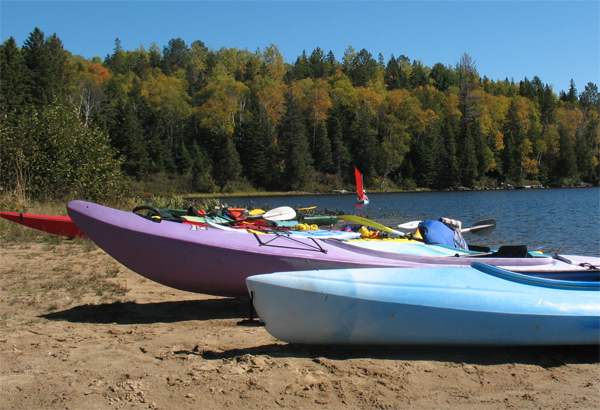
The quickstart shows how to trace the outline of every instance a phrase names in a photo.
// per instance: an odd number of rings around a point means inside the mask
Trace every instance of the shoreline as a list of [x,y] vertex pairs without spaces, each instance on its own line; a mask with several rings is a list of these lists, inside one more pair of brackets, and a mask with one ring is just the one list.
[[[463,187],[459,187],[452,189],[448,188],[439,190],[424,188],[420,188],[413,190],[392,190],[380,191],[376,190],[367,192],[370,196],[371,194],[394,193],[407,193],[448,192],[468,192],[504,190],[555,189],[600,188],[590,184],[582,184],[584,185],[573,187],[550,187],[538,185],[533,185],[498,187],[487,187],[481,188],[477,187],[471,188]],[[330,195],[355,195],[355,191],[338,190],[330,192],[314,193],[298,191],[278,192],[260,192],[238,193],[232,193],[220,194],[216,193],[210,194],[199,193],[189,194],[180,194],[174,195],[189,199],[220,198],[253,197],[276,196],[307,196]],[[141,199],[148,200],[153,198],[151,197]]]

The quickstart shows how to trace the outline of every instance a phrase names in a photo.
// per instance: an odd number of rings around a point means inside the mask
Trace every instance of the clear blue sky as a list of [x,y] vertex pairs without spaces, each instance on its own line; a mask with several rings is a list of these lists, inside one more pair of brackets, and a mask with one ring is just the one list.
[[553,85],[555,92],[568,89],[571,78],[580,93],[589,81],[600,86],[600,1],[534,1],[425,1],[156,1],[12,1],[0,0],[2,43],[12,35],[20,47],[36,26],[47,35],[57,34],[68,51],[90,59],[95,56],[103,58],[113,51],[117,37],[125,50],[133,50],[142,45],[147,49],[154,42],[162,49],[171,39],[181,38],[189,45],[196,40],[202,40],[210,49],[229,48],[247,49],[253,52],[273,44],[278,47],[287,62],[293,63],[305,49],[308,55],[317,47],[334,54],[339,62],[348,46],[369,51],[376,60],[380,52],[387,62],[392,54],[397,57],[403,54],[430,67],[437,63],[455,66],[463,53],[468,53],[475,62],[479,74],[495,80],[508,78],[516,81],[537,76],[546,84]]

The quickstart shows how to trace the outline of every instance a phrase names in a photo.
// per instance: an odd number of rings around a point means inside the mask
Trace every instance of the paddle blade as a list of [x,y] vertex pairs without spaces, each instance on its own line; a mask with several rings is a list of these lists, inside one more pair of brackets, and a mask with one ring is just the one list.
[[416,229],[421,221],[410,221],[412,222],[408,222],[401,224],[399,224],[398,227],[402,229]]
[[489,235],[495,230],[496,226],[496,221],[493,219],[489,219],[480,221],[473,224],[470,228],[464,229],[460,232],[470,232],[474,234],[481,235]]
[[379,223],[360,217],[352,215],[339,215],[339,218],[366,226],[372,227],[379,230],[397,235],[401,237],[407,236],[402,232],[393,230],[393,229]]
[[267,212],[260,217],[263,219],[273,221],[279,221],[290,220],[296,217],[296,211],[290,207],[284,206],[282,207],[275,208]]
[[353,215],[340,215],[339,218],[345,220],[363,225],[372,227],[386,232],[390,232],[393,230],[392,229],[376,222],[357,216]]

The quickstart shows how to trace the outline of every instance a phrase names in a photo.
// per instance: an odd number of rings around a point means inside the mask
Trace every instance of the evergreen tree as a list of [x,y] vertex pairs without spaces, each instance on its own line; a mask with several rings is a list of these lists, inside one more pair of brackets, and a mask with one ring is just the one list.
[[256,59],[248,59],[248,60],[245,65],[244,80],[247,81],[252,81],[259,75],[260,69],[260,60]]
[[513,99],[509,107],[503,127],[504,141],[504,149],[501,156],[503,165],[503,173],[506,182],[515,183],[520,182],[520,173],[521,165],[519,148],[524,138],[522,132],[519,122],[516,100]]
[[333,173],[334,169],[332,156],[331,143],[327,133],[327,128],[325,122],[321,121],[317,124],[315,132],[315,146],[313,149],[313,156],[315,163],[315,169],[320,172],[327,173]]
[[312,78],[325,78],[329,75],[331,70],[328,64],[325,60],[325,56],[323,50],[317,47],[311,54],[308,60],[312,71]]
[[14,119],[18,110],[22,110],[27,99],[27,90],[25,82],[27,75],[27,69],[21,51],[18,47],[14,38],[10,36],[0,47],[0,70],[2,78],[0,84],[0,116],[4,117]]
[[145,176],[148,171],[148,154],[144,138],[143,130],[140,126],[132,107],[125,99],[120,99],[117,103],[115,109],[115,115],[110,125],[109,132],[112,144],[118,151],[120,155],[124,160],[122,167],[125,174],[135,177],[139,179]]
[[162,62],[162,58],[160,49],[156,43],[152,43],[149,50],[149,54],[148,59],[149,67],[154,68],[158,68],[161,66]]
[[127,60],[130,60],[131,70],[135,73],[137,77],[147,79],[148,70],[150,69],[149,54],[142,45],[140,48],[130,53]]
[[478,86],[478,76],[474,62],[469,55],[465,53],[461,58],[457,68],[457,75],[459,87],[459,105],[458,107],[461,112],[461,126],[460,131],[457,135],[457,143],[459,156],[458,161],[460,169],[459,179],[462,184],[471,185],[478,176],[477,169],[477,160],[475,152],[475,143],[473,139],[472,129],[472,125],[477,116],[476,104],[481,95],[474,92]]
[[597,182],[598,178],[598,170],[597,161],[594,155],[594,137],[598,133],[593,129],[594,121],[597,129],[598,127],[598,117],[594,116],[595,120],[589,121],[588,122],[587,126],[576,133],[576,137],[574,150],[577,168],[582,179],[587,182],[592,183]]
[[579,99],[581,106],[585,108],[590,108],[595,109],[597,113],[600,109],[600,94],[598,91],[598,87],[593,83],[589,82],[585,87],[585,90],[580,94]]
[[278,139],[282,147],[284,161],[283,184],[282,189],[289,189],[296,190],[306,186],[310,183],[314,175],[313,160],[311,156],[304,122],[297,99],[290,92],[286,94],[286,110],[279,127],[278,134]]
[[440,63],[436,63],[433,68],[430,74],[430,77],[434,86],[440,91],[444,92],[451,86],[456,86],[458,85],[456,77],[456,73],[450,68],[446,67]]
[[406,73],[405,67],[409,65],[409,59],[403,55],[402,55],[397,59],[392,55],[386,67],[385,72],[384,81],[387,86],[389,91],[400,89],[410,89],[410,84],[409,79]]
[[259,115],[255,115],[249,120],[236,129],[237,138],[240,142],[238,148],[239,152],[246,152],[250,146],[253,155],[241,155],[240,158],[243,170],[243,175],[256,187],[267,190],[280,188],[273,183],[278,179],[278,174],[276,170],[277,161],[275,139],[272,128],[269,124],[261,121]]
[[394,56],[392,55],[386,67],[384,80],[388,90],[390,91],[402,88],[401,68]]
[[201,192],[205,191],[208,187],[206,181],[206,153],[202,149],[195,139],[192,144],[192,148],[190,154],[192,158],[192,181],[191,188],[193,192]]
[[544,127],[548,126],[553,123],[554,123],[555,119],[556,101],[556,97],[552,90],[550,86],[546,85],[543,90],[539,97],[539,102],[541,122]]
[[179,145],[176,161],[177,170],[180,175],[185,175],[191,173],[194,163],[193,159],[184,142]]
[[175,39],[171,39],[168,43],[168,46],[163,47],[163,56],[162,65],[163,73],[168,76],[178,69],[186,69],[189,62],[189,50],[184,40],[179,38]]
[[439,167],[440,171],[435,185],[439,188],[455,187],[459,182],[459,167],[457,154],[459,150],[456,140],[456,134],[460,128],[458,124],[454,123],[449,117],[446,117],[441,132],[443,139],[442,149],[441,149],[438,157],[439,159]]
[[29,90],[27,94],[29,98],[28,103],[32,103],[36,105],[45,105],[51,103],[54,99],[56,95],[56,85],[54,76],[53,57],[51,51],[45,39],[45,35],[39,28],[35,28],[26,41],[22,49],[23,56],[28,69],[27,71],[28,75],[27,82]]
[[519,88],[519,95],[520,95],[527,98],[532,99],[535,97],[535,91],[532,84],[531,83],[526,76],[523,81],[520,83]]
[[333,75],[336,71],[336,69],[340,66],[339,62],[335,59],[334,53],[330,50],[325,59],[328,69],[331,75]]
[[176,171],[176,167],[169,149],[167,141],[162,139],[158,134],[152,134],[148,144],[148,151],[150,162],[150,170],[153,174],[166,172],[173,173]]
[[193,139],[192,148],[190,152],[190,155],[192,159],[192,171],[195,176],[199,176],[203,175],[206,169],[205,164],[205,157],[207,156],[195,139],[194,141]]
[[114,50],[112,55],[108,55],[105,59],[105,66],[115,75],[120,74],[124,74],[130,69],[127,65],[127,56],[121,45],[121,42],[119,38],[116,38]]
[[427,74],[425,69],[420,61],[415,60],[413,63],[411,73],[409,78],[411,89],[414,89],[418,87],[427,85],[429,83]]
[[218,145],[215,156],[213,159],[213,177],[215,181],[220,188],[220,192],[223,192],[228,185],[239,180],[241,174],[242,168],[239,154],[231,137],[227,135],[222,135],[217,141]]
[[370,179],[375,177],[375,169],[378,159],[377,150],[378,148],[377,133],[372,124],[373,118],[370,112],[370,108],[366,107],[365,103],[361,102],[358,107],[354,121],[351,126],[350,131],[350,136],[352,143],[352,156],[355,164],[361,171],[366,179]]
[[329,130],[328,135],[331,135],[332,151],[332,160],[339,182],[343,182],[343,176],[350,162],[350,157],[349,152],[344,143],[342,127],[339,119],[336,115],[329,118]]
[[50,69],[48,74],[51,78],[52,84],[53,94],[62,98],[65,97],[71,84],[73,72],[70,63],[69,53],[64,48],[62,42],[55,33],[47,38],[46,45],[49,51],[51,58],[51,62]]
[[559,133],[560,137],[559,142],[560,146],[559,157],[557,164],[556,175],[560,177],[558,183],[562,185],[564,184],[569,185],[578,182],[577,158],[576,157],[573,141],[568,132],[561,127],[559,127]]
[[[125,174],[140,179],[151,173],[164,170],[164,163],[159,161],[161,165],[157,168],[156,158],[150,159],[149,144],[146,143],[146,138],[151,138],[151,134],[144,127],[144,115],[149,115],[147,106],[141,97],[141,83],[134,81],[131,85],[130,92],[126,93],[117,78],[113,76],[104,82],[103,90],[105,97],[101,103],[102,116],[92,122],[102,125],[109,133],[111,145],[118,151],[118,157],[122,159],[122,169]],[[153,154],[161,150],[157,147],[151,145]]]
[[[461,140],[460,150],[458,151],[459,155],[458,162],[459,160],[460,178],[461,184],[465,186],[472,186],[478,177],[478,163],[476,151],[475,139],[480,140],[479,135],[478,128],[474,122],[466,129],[466,133]],[[476,135],[474,135],[474,129]]]
[[366,49],[362,49],[350,59],[348,63],[347,74],[352,83],[355,87],[362,87],[366,86],[368,82],[376,78],[380,69],[378,63]]
[[[426,131],[410,139],[410,148],[406,154],[404,161],[410,161],[412,166],[404,169],[410,169],[414,170],[415,174],[410,176],[420,187],[427,187],[436,188],[438,185],[439,174],[443,172],[442,168],[445,158],[445,153],[442,138],[440,134],[440,123],[437,122],[427,127]],[[412,167],[415,163],[416,166]]]
[[281,149],[276,140],[275,130],[267,123],[261,122],[259,130],[259,145],[263,150],[263,155],[261,161],[261,165],[259,169],[260,173],[256,173],[261,182],[259,185],[269,190],[277,190],[280,186],[281,176],[281,172],[280,164],[282,163],[281,156]]
[[446,137],[446,152],[444,164],[445,173],[440,174],[440,187],[455,187],[459,182],[459,166],[457,154],[459,150],[454,134],[448,134]]
[[571,78],[570,83],[569,92],[568,92],[566,101],[570,103],[574,103],[578,101],[578,96],[574,81]]
[[296,62],[293,68],[293,78],[297,80],[301,80],[307,78],[312,78],[313,74],[311,64],[308,59],[306,54],[306,50],[304,50],[301,56],[297,58]]

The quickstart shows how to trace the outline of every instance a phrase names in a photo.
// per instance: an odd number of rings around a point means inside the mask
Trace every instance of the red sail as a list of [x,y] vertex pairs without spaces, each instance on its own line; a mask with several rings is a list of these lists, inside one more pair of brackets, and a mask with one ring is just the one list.
[[355,167],[355,174],[357,189],[358,200],[359,202],[367,200],[366,201],[368,202],[368,198],[364,189],[363,184],[363,179],[362,175],[359,170]]

